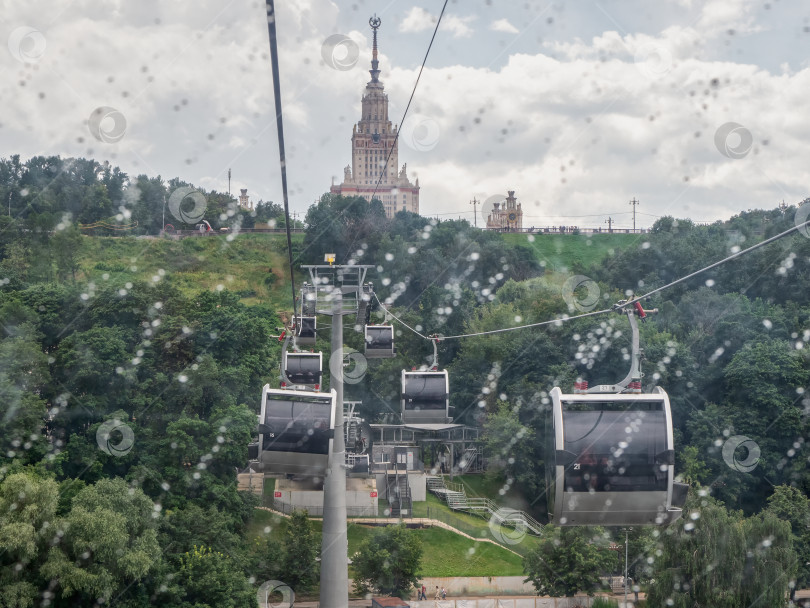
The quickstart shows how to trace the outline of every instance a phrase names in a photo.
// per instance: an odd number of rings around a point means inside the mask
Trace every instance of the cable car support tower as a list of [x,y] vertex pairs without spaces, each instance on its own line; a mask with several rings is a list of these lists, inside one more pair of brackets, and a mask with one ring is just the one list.
[[323,528],[321,554],[320,607],[325,608],[346,608],[348,604],[348,559],[345,452],[343,401],[343,315],[358,315],[358,322],[362,323],[362,317],[371,300],[371,286],[365,283],[366,274],[371,265],[302,265],[310,274],[311,283],[305,287],[301,304],[302,310],[308,308],[314,313],[332,316],[330,370],[330,389],[336,392],[335,430],[332,450],[324,483]]

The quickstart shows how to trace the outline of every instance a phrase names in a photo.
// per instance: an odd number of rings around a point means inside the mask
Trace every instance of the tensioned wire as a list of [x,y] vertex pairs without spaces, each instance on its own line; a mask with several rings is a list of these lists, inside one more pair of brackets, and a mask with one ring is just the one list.
[[386,312],[390,316],[405,327],[423,339],[434,341],[439,341],[465,338],[502,333],[553,324],[557,324],[582,318],[599,315],[621,310],[655,294],[681,283],[732,260],[740,257],[783,238],[791,233],[810,226],[810,219],[746,249],[735,253],[705,267],[640,296],[631,298],[610,308],[571,316],[564,316],[551,320],[505,328],[457,335],[432,337],[422,334],[385,308],[375,294],[376,301]]

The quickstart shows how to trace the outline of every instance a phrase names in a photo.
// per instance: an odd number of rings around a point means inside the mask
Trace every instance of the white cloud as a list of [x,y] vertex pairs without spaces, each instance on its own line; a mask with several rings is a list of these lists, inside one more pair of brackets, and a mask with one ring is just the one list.
[[[399,28],[399,32],[410,33],[414,33],[434,29],[439,16],[432,14],[420,7],[412,7],[400,23]],[[462,17],[451,14],[446,14],[442,19],[442,23],[440,30],[448,31],[456,38],[470,37],[473,33],[473,29],[469,25],[477,18],[473,15]]]
[[[626,201],[634,196],[642,200],[644,212],[656,215],[673,214],[708,221],[733,214],[740,209],[768,206],[782,200],[802,200],[810,171],[802,162],[802,143],[810,134],[799,113],[783,111],[810,92],[810,69],[791,75],[773,75],[749,65],[681,59],[659,78],[651,79],[629,58],[600,61],[591,48],[584,58],[568,57],[558,61],[542,55],[514,55],[501,71],[457,67],[424,71],[419,112],[437,121],[440,140],[434,149],[421,153],[401,147],[400,157],[420,178],[424,213],[466,212],[466,201],[475,192],[491,194],[515,189],[533,226],[562,221],[557,215],[615,214],[620,226],[631,221]],[[715,148],[714,133],[724,122],[738,122],[753,133],[754,147],[745,158],[732,161]],[[411,80],[397,71],[396,83]],[[598,225],[600,217],[578,221]],[[398,89],[391,97],[404,94]]]
[[[659,32],[602,30],[595,36],[581,36],[570,20],[565,36],[521,37],[492,69],[486,67],[503,48],[503,36],[485,28],[468,41],[475,16],[445,15],[447,33],[437,39],[409,113],[435,120],[439,141],[422,152],[400,144],[400,164],[407,163],[410,177],[420,176],[423,214],[458,212],[472,219],[470,197],[515,190],[529,225],[602,223],[599,214],[613,214],[619,224],[631,222],[627,201],[634,196],[643,202],[638,212],[712,220],[746,209],[805,199],[810,170],[803,161],[810,128],[800,110],[810,94],[810,68],[790,56],[792,68],[773,73],[729,55],[712,56],[713,47],[723,47],[730,29],[743,33],[757,28],[748,2],[733,0],[736,13],[723,10],[722,2],[710,0],[691,21],[677,22]],[[101,0],[79,0],[52,22],[43,20],[45,0],[32,0],[4,13],[3,46],[13,28],[26,25],[42,30],[48,43],[40,62],[26,66],[0,47],[0,97],[3,103],[0,156],[44,154],[106,158],[130,174],[147,173],[227,189],[227,168],[233,168],[233,189],[246,186],[254,199],[281,200],[275,116],[263,4],[224,13],[217,0],[201,0],[191,12],[169,4],[156,25],[153,10],[120,0],[115,11],[104,11]],[[364,19],[346,18],[343,28],[336,4],[300,0],[279,5],[282,90],[291,206],[303,212],[350,160],[350,140],[368,74],[371,36]],[[396,32],[430,32],[437,21],[426,9],[408,4],[396,29],[392,13],[382,15],[380,68],[389,99],[391,120],[398,123],[412,89],[423,51],[410,53],[414,37]],[[127,119],[127,133],[118,144],[104,144],[93,139],[86,124],[92,110],[101,105],[115,106]],[[716,150],[713,133],[726,122],[737,122],[751,131],[755,146],[745,158],[733,161]],[[328,35],[345,33],[357,46],[359,61],[350,70],[334,69],[325,64],[320,50]],[[523,23],[517,15],[503,11],[494,22]],[[595,215],[580,221],[559,215]]]
[[471,16],[460,17],[455,15],[448,14],[443,18],[440,30],[443,29],[449,30],[455,38],[470,37],[474,31],[469,25],[471,23],[477,18],[471,15]]
[[423,8],[414,6],[409,11],[400,23],[399,28],[399,32],[410,32],[412,33],[424,31],[435,27],[437,17],[432,15]]
[[493,21],[490,26],[490,30],[501,32],[514,34],[518,34],[519,30],[506,19],[505,18]]

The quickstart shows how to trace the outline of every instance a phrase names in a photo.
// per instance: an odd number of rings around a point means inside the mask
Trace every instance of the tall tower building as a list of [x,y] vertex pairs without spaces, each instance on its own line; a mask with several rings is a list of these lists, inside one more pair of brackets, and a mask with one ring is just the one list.
[[381,201],[389,218],[402,209],[419,214],[419,180],[412,184],[407,175],[407,164],[398,170],[398,146],[396,140],[396,128],[388,118],[388,98],[384,91],[383,83],[379,79],[377,31],[382,21],[375,15],[369,21],[373,34],[373,48],[370,74],[371,78],[362,97],[360,121],[354,125],[352,137],[352,164],[344,168],[344,181],[338,185],[332,184],[330,192],[346,196],[361,196],[370,201],[372,196]]

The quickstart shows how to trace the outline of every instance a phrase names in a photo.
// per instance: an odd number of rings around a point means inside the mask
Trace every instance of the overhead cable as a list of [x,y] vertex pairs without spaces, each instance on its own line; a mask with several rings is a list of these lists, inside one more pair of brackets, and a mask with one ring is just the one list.
[[282,112],[282,103],[280,89],[280,84],[274,0],[266,0],[268,28],[271,54],[271,65],[273,80],[274,95],[276,114],[282,187],[289,261],[289,268],[292,293],[292,305],[293,315],[295,315],[296,305],[296,290],[294,276],[294,266],[291,239],[291,228],[288,198],[288,192],[286,168],[286,158],[284,140]]
[[[457,339],[502,333],[554,324],[558,324],[574,320],[621,310],[653,295],[690,279],[700,274],[776,241],[794,232],[806,227],[810,228],[810,220],[808,220],[746,249],[735,253],[721,260],[642,295],[626,300],[612,308],[589,312],[572,316],[563,316],[559,318],[536,323],[527,324],[511,327],[472,333],[438,337],[439,341]],[[387,309],[386,313],[395,319],[407,328],[424,339],[433,341],[437,339],[424,335],[406,324]],[[375,294],[375,298],[380,305],[384,307]]]
[[[387,173],[389,169],[388,164],[392,153],[397,144],[400,133],[418,85],[433,43],[442,20],[448,1],[445,1],[439,16],[432,36],[415,82],[401,121],[396,133],[393,144],[389,148],[384,166],[385,170],[380,173],[370,200],[373,200],[382,180],[384,173]],[[393,169],[396,171],[396,167]]]

